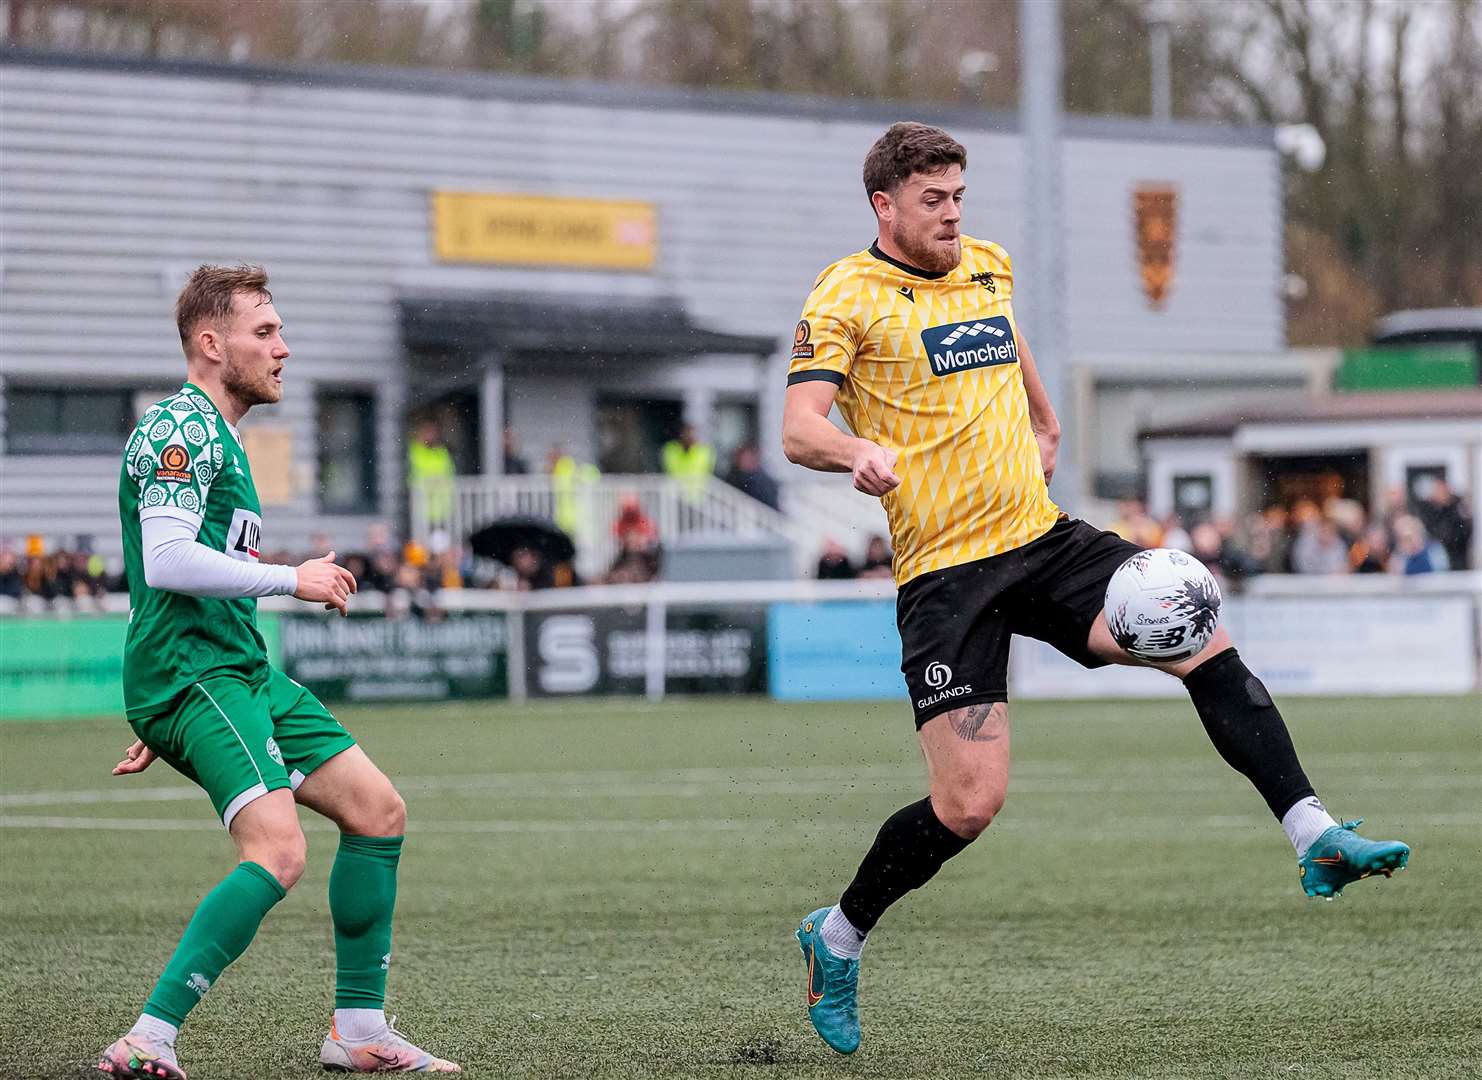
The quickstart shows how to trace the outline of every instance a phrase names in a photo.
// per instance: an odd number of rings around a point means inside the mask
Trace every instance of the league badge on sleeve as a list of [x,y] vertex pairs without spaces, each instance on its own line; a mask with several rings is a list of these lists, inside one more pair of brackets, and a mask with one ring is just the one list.
[[160,454],[155,474],[156,482],[189,483],[194,481],[189,452],[182,444],[172,443],[164,448]]

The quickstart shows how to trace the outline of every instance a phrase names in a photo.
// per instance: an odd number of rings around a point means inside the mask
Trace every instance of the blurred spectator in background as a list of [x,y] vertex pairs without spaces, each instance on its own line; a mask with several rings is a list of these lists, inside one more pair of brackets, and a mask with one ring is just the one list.
[[778,484],[762,467],[758,448],[751,444],[743,444],[734,452],[731,470],[723,477],[727,483],[760,502],[775,510],[780,509],[780,490]]
[[628,494],[623,497],[618,514],[612,525],[612,533],[620,548],[644,551],[657,547],[659,538],[656,525],[643,511],[637,495]]
[[1359,540],[1366,526],[1366,514],[1362,504],[1353,499],[1341,498],[1333,498],[1326,501],[1323,508],[1323,514],[1337,529],[1345,544],[1351,545]]
[[1292,549],[1292,563],[1294,571],[1301,574],[1338,574],[1349,572],[1348,545],[1333,522],[1320,516],[1308,520],[1299,533]]
[[857,578],[857,572],[841,544],[834,539],[830,538],[825,540],[816,571],[816,577],[820,580],[843,580]]
[[436,618],[441,616],[434,596],[420,567],[409,562],[401,566],[397,571],[391,589],[387,592],[385,600],[385,615],[394,618],[408,615],[418,618]]
[[1270,506],[1261,516],[1269,537],[1269,548],[1266,556],[1261,562],[1266,573],[1291,573],[1291,556],[1292,540],[1290,516],[1285,508],[1280,506]]
[[651,581],[657,578],[660,566],[659,537],[657,527],[643,511],[637,495],[629,494],[624,497],[617,517],[611,528],[619,549],[603,580],[610,584],[630,584]]
[[502,443],[503,471],[505,475],[524,475],[529,473],[528,461],[520,454],[517,437],[513,429],[506,427],[502,433]]
[[550,568],[535,550],[527,547],[520,547],[511,552],[510,568],[516,576],[515,587],[519,592],[552,587],[555,583]]
[[24,591],[24,582],[20,569],[19,562],[12,547],[8,543],[0,546],[0,596],[19,599]]
[[1350,565],[1356,574],[1387,572],[1391,556],[1391,546],[1388,530],[1381,524],[1370,524],[1356,543],[1351,547],[1349,558]]
[[373,589],[370,584],[371,576],[370,563],[366,555],[358,553],[352,553],[342,558],[342,564],[356,580],[359,590],[366,591],[385,591],[379,588]]
[[1375,521],[1383,525],[1391,537],[1393,536],[1395,520],[1408,512],[1408,500],[1402,487],[1392,486],[1386,490],[1372,516]]
[[1225,545],[1218,528],[1212,522],[1204,522],[1195,526],[1190,534],[1190,545],[1186,550],[1205,565],[1223,588],[1231,576],[1237,577],[1241,576],[1239,570],[1231,574],[1225,560]]
[[710,477],[714,474],[715,462],[715,452],[713,447],[706,443],[700,442],[692,425],[684,424],[681,428],[678,437],[665,443],[661,450],[661,460],[664,473],[680,482],[683,490],[690,499],[697,500],[703,496]]
[[592,533],[588,526],[591,513],[591,492],[601,475],[597,467],[589,463],[580,463],[560,444],[553,444],[548,452],[547,463],[551,479],[554,506],[553,519],[556,525],[578,544],[587,542]]
[[364,577],[356,575],[362,589],[379,592],[389,592],[393,587],[396,574],[401,562],[401,557],[388,526],[385,522],[376,522],[369,527],[367,535],[366,573]]
[[1444,478],[1429,478],[1415,507],[1415,516],[1419,519],[1428,535],[1441,545],[1446,553],[1450,567],[1454,569],[1466,569],[1470,562],[1469,555],[1473,526],[1472,518],[1462,499],[1454,493]]
[[1124,499],[1119,502],[1117,516],[1108,529],[1125,539],[1144,547],[1157,547],[1162,545],[1163,531],[1156,521],[1148,514],[1144,503],[1137,499]]
[[603,579],[604,584],[635,584],[651,582],[657,579],[659,571],[659,553],[656,547],[645,550],[623,547],[618,553]]
[[889,578],[893,576],[892,561],[892,553],[885,538],[876,534],[869,537],[860,570],[858,576],[864,578]]
[[1158,526],[1160,534],[1159,546],[1187,552],[1191,550],[1192,541],[1182,522],[1176,514],[1169,513]]
[[439,589],[460,589],[464,588],[461,560],[457,550],[450,547],[437,556],[434,567],[434,586]]
[[1450,568],[1445,549],[1441,545],[1427,536],[1422,521],[1411,515],[1402,515],[1394,521],[1394,549],[1389,568],[1391,572],[1407,575],[1441,572]]
[[446,526],[451,517],[455,466],[438,424],[431,420],[420,423],[408,444],[407,475],[408,488],[413,493],[420,496],[427,522],[434,526]]

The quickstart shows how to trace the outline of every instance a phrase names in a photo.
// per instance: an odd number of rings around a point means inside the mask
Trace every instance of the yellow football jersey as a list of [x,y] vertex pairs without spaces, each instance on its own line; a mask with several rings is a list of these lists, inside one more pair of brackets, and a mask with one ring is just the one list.
[[818,278],[796,330],[788,385],[821,378],[839,386],[835,403],[854,434],[898,452],[895,470],[901,484],[883,498],[893,543],[895,581],[900,585],[921,574],[1011,551],[1046,533],[1060,513],[1050,498],[1031,425],[1011,305],[1013,282],[1009,256],[999,245],[962,236],[962,259],[956,270],[934,275],[894,262],[875,245],[831,265]]

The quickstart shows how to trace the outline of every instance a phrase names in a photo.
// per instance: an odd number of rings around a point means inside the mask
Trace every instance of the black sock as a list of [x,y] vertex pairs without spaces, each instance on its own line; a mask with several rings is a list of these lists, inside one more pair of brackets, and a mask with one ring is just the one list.
[[888,907],[907,893],[929,881],[946,861],[960,852],[971,842],[957,835],[940,822],[928,798],[902,808],[885,822],[840,902],[842,913],[861,934],[868,933]]
[[1263,684],[1245,665],[1233,646],[1197,668],[1183,680],[1213,745],[1227,763],[1251,781],[1278,819],[1299,800],[1315,794],[1301,767],[1283,719]]

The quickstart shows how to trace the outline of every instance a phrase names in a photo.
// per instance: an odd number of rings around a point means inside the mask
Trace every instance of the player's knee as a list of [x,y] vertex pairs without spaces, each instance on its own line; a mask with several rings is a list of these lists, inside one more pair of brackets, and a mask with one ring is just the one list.
[[386,796],[382,799],[383,804],[380,810],[381,819],[380,824],[381,830],[375,835],[388,836],[401,836],[405,832],[407,813],[405,801],[396,790],[388,783]]
[[301,831],[274,837],[244,852],[244,861],[255,862],[271,873],[285,890],[292,888],[304,874],[307,857],[306,841]]
[[342,831],[355,835],[389,837],[404,835],[406,823],[406,804],[389,780],[383,780],[356,805],[355,812],[340,822]]
[[975,839],[987,829],[1004,804],[1006,793],[1003,789],[988,787],[953,793],[945,797],[933,794],[933,807],[941,823],[957,835],[969,840]]

